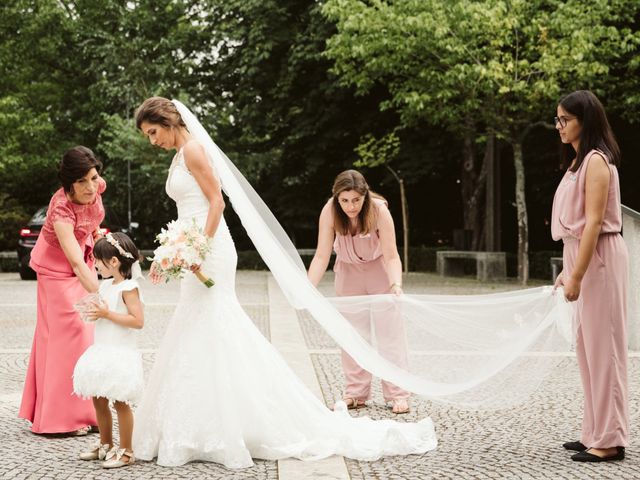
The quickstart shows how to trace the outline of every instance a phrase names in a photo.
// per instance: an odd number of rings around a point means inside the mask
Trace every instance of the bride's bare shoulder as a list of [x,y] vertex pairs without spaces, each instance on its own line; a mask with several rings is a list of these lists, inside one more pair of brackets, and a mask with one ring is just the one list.
[[198,141],[194,140],[189,140],[183,145],[182,150],[185,159],[188,157],[192,158],[200,156],[203,158],[205,157],[205,152],[204,148]]
[[190,140],[182,146],[182,151],[185,164],[189,170],[200,167],[208,166],[209,164],[204,147],[198,142],[194,140]]

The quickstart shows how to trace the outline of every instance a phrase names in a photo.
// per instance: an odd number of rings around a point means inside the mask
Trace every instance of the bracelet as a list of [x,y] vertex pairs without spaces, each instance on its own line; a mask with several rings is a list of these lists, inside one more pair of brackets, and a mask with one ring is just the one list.
[[393,289],[394,286],[400,288],[401,290],[402,286],[402,285],[398,283],[395,283],[395,282],[390,285],[389,290]]

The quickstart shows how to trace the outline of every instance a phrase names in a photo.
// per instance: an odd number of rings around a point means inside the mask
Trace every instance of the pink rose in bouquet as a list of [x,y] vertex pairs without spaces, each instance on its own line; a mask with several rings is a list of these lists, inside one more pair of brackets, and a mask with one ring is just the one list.
[[207,237],[195,221],[175,221],[168,223],[157,236],[156,241],[161,245],[154,250],[154,255],[151,259],[155,264],[156,271],[164,277],[167,281],[173,278],[183,278],[185,271],[192,271],[203,284],[209,288],[216,283],[201,271],[199,267],[207,254],[211,251],[211,239]]

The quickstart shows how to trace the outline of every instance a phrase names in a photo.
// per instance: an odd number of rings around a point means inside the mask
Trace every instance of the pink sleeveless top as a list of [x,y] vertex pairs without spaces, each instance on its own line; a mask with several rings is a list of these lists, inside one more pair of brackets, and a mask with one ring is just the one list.
[[[343,235],[337,232],[336,233],[334,244],[334,250],[336,254],[336,260],[334,270],[338,271],[340,263],[357,264],[364,264],[377,259],[382,256],[382,250],[377,229],[366,234]],[[374,204],[378,207],[386,202],[379,199],[374,199]]]
[[618,170],[614,165],[608,163],[608,159],[604,153],[593,149],[585,157],[579,169],[575,172],[567,170],[556,191],[553,202],[551,222],[551,233],[554,240],[569,238],[580,239],[586,223],[585,208],[585,187],[587,166],[594,153],[598,153],[604,157],[608,164],[611,173],[609,187],[607,203],[602,226],[601,233],[621,233],[622,224],[621,203]]

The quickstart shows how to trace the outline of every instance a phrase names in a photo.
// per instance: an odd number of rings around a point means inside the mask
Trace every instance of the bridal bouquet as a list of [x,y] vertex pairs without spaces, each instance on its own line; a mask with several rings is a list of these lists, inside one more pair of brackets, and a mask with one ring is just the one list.
[[216,284],[213,280],[204,274],[198,267],[211,250],[210,240],[196,223],[194,218],[193,222],[185,221],[171,221],[167,225],[155,239],[161,245],[154,250],[154,257],[149,259],[155,263],[157,271],[168,280],[174,278],[182,278],[186,270],[191,270],[203,284],[209,288]]

